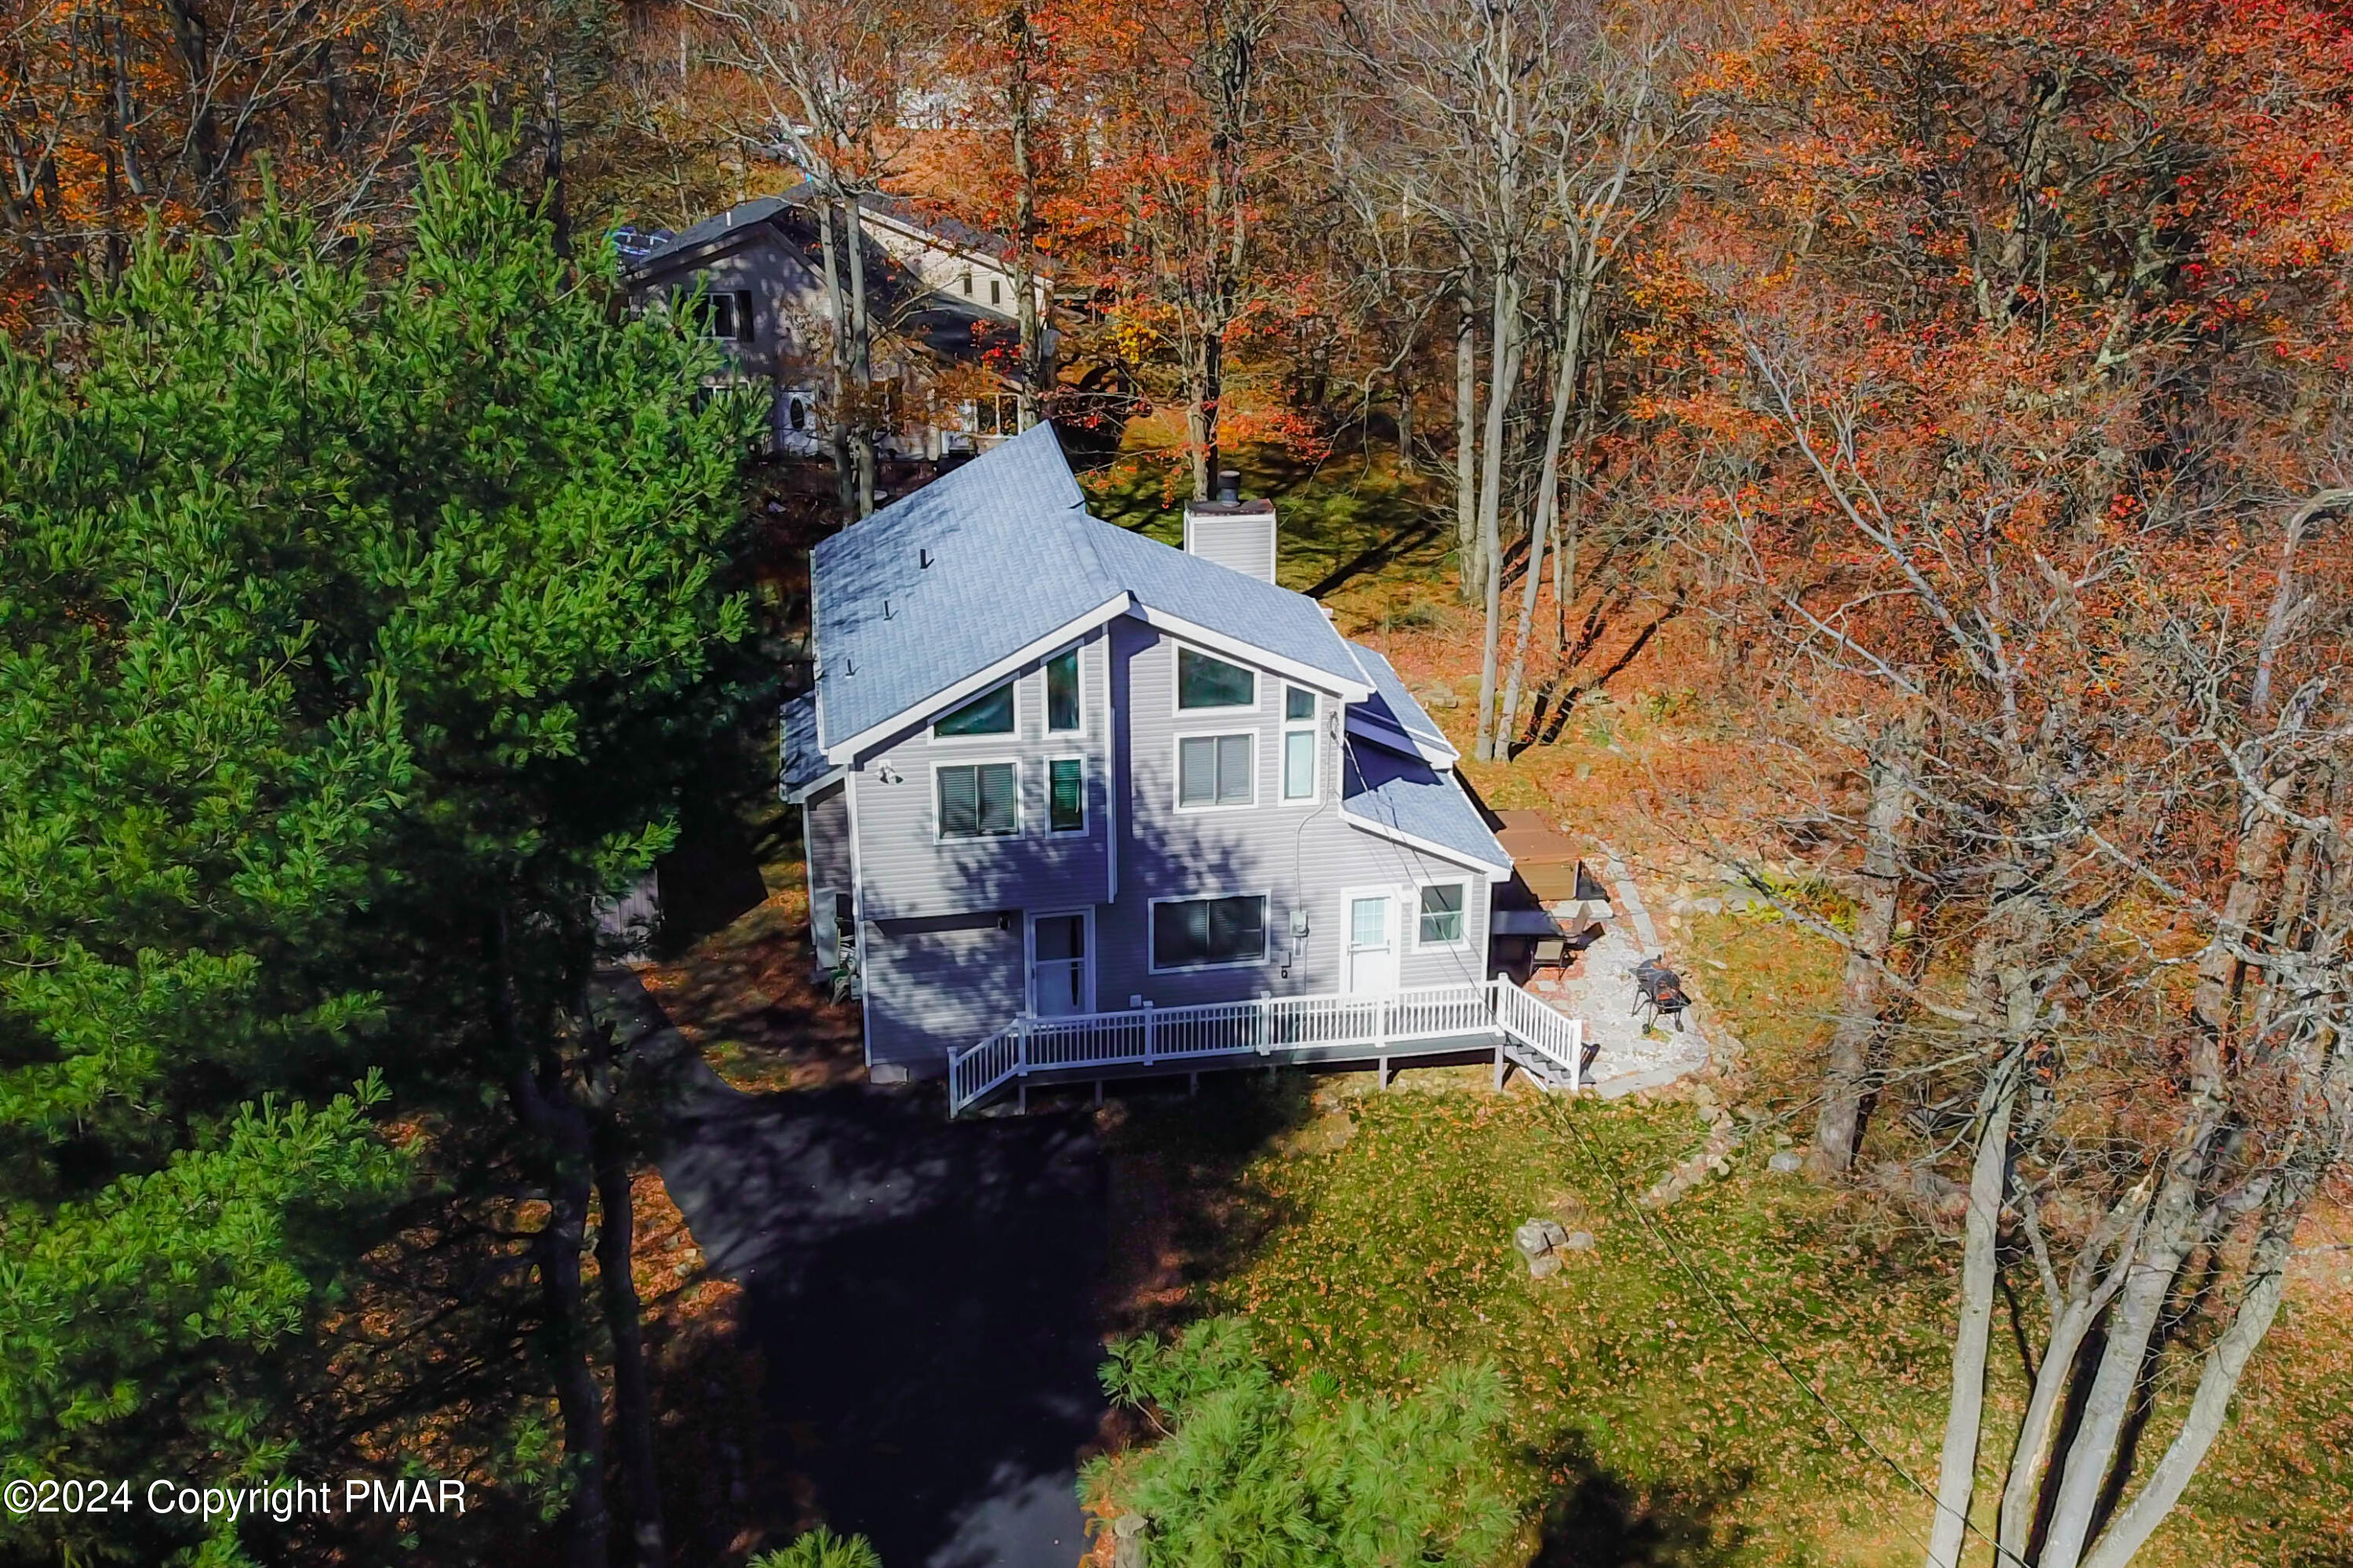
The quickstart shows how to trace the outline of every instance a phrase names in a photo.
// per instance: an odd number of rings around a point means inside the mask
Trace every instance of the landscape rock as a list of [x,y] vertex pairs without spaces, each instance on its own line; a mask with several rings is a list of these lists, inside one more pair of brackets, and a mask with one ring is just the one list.
[[1432,685],[1412,692],[1413,698],[1426,708],[1453,708],[1460,705],[1460,698],[1450,687]]
[[1803,1158],[1792,1150],[1784,1149],[1772,1155],[1767,1162],[1770,1170],[1777,1173],[1785,1174],[1794,1173],[1801,1170],[1804,1164]]
[[1563,1266],[1562,1258],[1550,1253],[1529,1258],[1529,1270],[1532,1277],[1539,1279],[1547,1277],[1560,1271]]
[[1596,1246],[1596,1239],[1590,1232],[1580,1230],[1569,1234],[1560,1245],[1562,1250],[1574,1251],[1590,1251]]
[[1148,1523],[1147,1517],[1140,1513],[1130,1513],[1122,1516],[1113,1523],[1113,1568],[1147,1568],[1148,1557],[1145,1538]]
[[1567,1229],[1556,1221],[1546,1218],[1537,1218],[1529,1221],[1515,1229],[1513,1239],[1515,1248],[1533,1261],[1565,1243],[1567,1236]]

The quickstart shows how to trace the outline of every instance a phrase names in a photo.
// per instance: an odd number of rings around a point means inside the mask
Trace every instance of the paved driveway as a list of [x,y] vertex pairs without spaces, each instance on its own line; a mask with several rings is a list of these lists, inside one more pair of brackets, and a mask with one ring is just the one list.
[[748,1328],[766,1360],[769,1427],[783,1448],[768,1473],[792,1472],[835,1530],[867,1533],[890,1568],[1065,1568],[1085,1549],[1074,1488],[1076,1450],[1095,1433],[1103,1404],[1093,1372],[1102,1356],[1095,1308],[1106,1245],[1106,1168],[1087,1124],[1057,1118],[944,1122],[936,1103],[857,1086],[753,1097],[729,1087],[695,1062],[663,1174],[713,1270],[746,1285]]

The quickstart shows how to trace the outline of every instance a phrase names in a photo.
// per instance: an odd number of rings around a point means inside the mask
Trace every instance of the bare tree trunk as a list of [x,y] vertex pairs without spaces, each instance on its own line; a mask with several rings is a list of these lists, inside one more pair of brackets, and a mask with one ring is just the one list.
[[560,98],[553,55],[543,68],[543,96],[544,147],[543,175],[555,252],[560,258],[571,255],[571,238],[565,193]]
[[608,1568],[610,1523],[607,1490],[603,1402],[587,1350],[587,1313],[581,1266],[591,1181],[587,1128],[578,1107],[550,1092],[528,1071],[517,1072],[511,1086],[520,1121],[547,1149],[553,1171],[547,1186],[548,1216],[530,1247],[543,1300],[543,1335],[563,1425],[569,1488],[565,1507],[568,1568]]
[[1456,479],[1456,525],[1459,595],[1466,602],[1472,597],[1475,583],[1484,580],[1478,575],[1477,451],[1478,408],[1475,314],[1467,269],[1460,291],[1460,316],[1455,345]]
[[1419,472],[1414,450],[1413,402],[1411,387],[1400,376],[1394,387],[1397,404],[1396,424],[1398,446],[1397,471],[1402,476],[1411,476]]
[[1862,1109],[1868,1091],[1871,1052],[1880,1032],[1883,970],[1895,923],[1903,881],[1900,838],[1911,808],[1913,751],[1918,741],[1917,720],[1885,726],[1878,737],[1872,761],[1873,800],[1866,821],[1867,843],[1862,872],[1864,884],[1852,945],[1843,969],[1841,1009],[1831,1040],[1818,1118],[1812,1166],[1820,1179],[1841,1179],[1852,1170],[1857,1153]]
[[[2115,1518],[2084,1562],[2084,1568],[2126,1568],[2179,1499],[2219,1434],[2250,1355],[2267,1332],[2280,1304],[2294,1234],[2305,1206],[2295,1192],[2275,1190],[2249,1266],[2249,1281],[2230,1322],[2208,1351],[2199,1385],[2175,1437],[2134,1502]],[[2283,1181],[2281,1189],[2294,1189],[2297,1183]]]
[[828,303],[833,328],[828,366],[831,403],[828,437],[833,454],[838,503],[845,521],[860,516],[855,466],[850,449],[852,415],[849,406],[849,325],[847,304],[841,286],[835,236],[835,206],[828,193],[818,200],[821,260],[825,270]]
[[1501,612],[1500,523],[1503,451],[1507,433],[1506,417],[1520,366],[1522,353],[1516,283],[1508,271],[1499,269],[1494,286],[1492,334],[1493,349],[1482,443],[1478,514],[1479,536],[1484,579],[1484,617],[1476,755],[1483,760],[1493,757]]
[[1196,352],[1194,367],[1188,380],[1187,432],[1192,461],[1193,493],[1197,500],[1214,500],[1219,455],[1219,405],[1221,398],[1222,344],[1215,332],[1205,334]]
[[1496,723],[1497,736],[1490,752],[1508,758],[1517,715],[1534,615],[1542,583],[1545,555],[1550,542],[1558,508],[1557,485],[1568,404],[1573,399],[1579,370],[1578,352],[1581,337],[1581,310],[1574,301],[1561,330],[1560,361],[1553,387],[1545,452],[1539,474],[1535,521],[1531,529],[1530,555],[1525,567],[1514,655]]
[[596,1248],[605,1319],[613,1342],[615,1419],[627,1491],[635,1568],[668,1568],[660,1492],[654,1452],[654,1422],[641,1326],[642,1306],[633,1279],[633,1199],[627,1152],[617,1132],[607,1126],[596,1141],[596,1186],[601,1213]]
[[2133,1251],[2130,1271],[2111,1314],[2108,1337],[2073,1436],[2063,1456],[2047,1537],[2039,1561],[2043,1568],[2076,1568],[2092,1536],[2118,1446],[2148,1372],[2148,1351],[2181,1267],[2199,1240],[2199,1198],[2211,1145],[2221,1120],[2219,1102],[2207,1098],[2177,1139],[2140,1245]]
[[1017,391],[1018,429],[1026,431],[1037,423],[1043,366],[1042,335],[1033,268],[1036,224],[1036,183],[1031,144],[1032,111],[1029,69],[1034,40],[1025,4],[1017,0],[1006,17],[1012,50],[1012,76],[1008,101],[1015,178],[1015,221],[1013,281],[1017,294],[1019,371]]
[[2000,1216],[2008,1180],[2010,1123],[2020,1080],[2020,1048],[2013,1041],[1989,1076],[1980,1096],[1978,1143],[1973,1167],[1965,1226],[1958,1318],[1954,1340],[1950,1401],[1941,1456],[1936,1512],[1926,1563],[1927,1568],[1957,1568],[1968,1528],[1982,1419],[1987,1362],[1995,1290]]
[[865,414],[857,423],[852,437],[857,466],[857,515],[862,518],[874,512],[877,462],[871,331],[864,270],[862,223],[860,202],[854,192],[845,199],[846,229],[851,313],[854,326],[850,341],[850,375]]
[[[2025,1226],[2042,1273],[2052,1319],[2009,1464],[1997,1526],[1997,1563],[2021,1563],[2028,1560],[2042,1477],[2048,1466],[2067,1392],[2077,1380],[2077,1362],[2088,1338],[2129,1271],[2140,1207],[2139,1196],[2130,1196],[2116,1204],[2080,1251],[2065,1288],[2060,1287],[2042,1242],[2031,1202],[2022,1204]],[[2111,1247],[2118,1247],[2117,1262],[2103,1277],[2101,1266]]]

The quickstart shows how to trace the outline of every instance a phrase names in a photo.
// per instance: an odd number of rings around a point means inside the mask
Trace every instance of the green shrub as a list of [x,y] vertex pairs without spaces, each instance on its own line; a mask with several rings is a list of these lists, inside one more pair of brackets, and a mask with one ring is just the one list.
[[1404,1399],[1345,1398],[1327,1373],[1286,1384],[1258,1356],[1241,1319],[1221,1319],[1194,1325],[1172,1343],[1144,1338],[1115,1345],[1100,1375],[1113,1402],[1145,1414],[1166,1436],[1141,1452],[1091,1460],[1082,1477],[1082,1493],[1146,1517],[1149,1561],[1157,1568],[1398,1568],[1408,1564],[1472,1568],[1493,1562],[1515,1529],[1514,1512],[1497,1481],[1496,1446],[1505,1413],[1499,1375],[1484,1366],[1449,1369]]
[[746,1568],[881,1568],[881,1559],[868,1540],[860,1534],[844,1538],[821,1526],[796,1539],[786,1548],[763,1554],[752,1560]]

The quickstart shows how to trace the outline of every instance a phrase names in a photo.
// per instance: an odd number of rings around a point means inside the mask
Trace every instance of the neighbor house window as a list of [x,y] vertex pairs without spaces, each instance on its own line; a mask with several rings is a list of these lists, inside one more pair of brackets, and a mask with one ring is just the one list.
[[692,313],[705,334],[716,338],[749,342],[753,341],[753,305],[751,291],[714,291],[706,294],[692,308]]
[[1419,891],[1419,906],[1417,939],[1419,947],[1457,946],[1464,941],[1465,885],[1457,883],[1423,886]]
[[1242,735],[1185,736],[1178,740],[1178,803],[1179,807],[1244,806],[1253,803],[1252,756],[1255,736]]
[[1187,649],[1177,650],[1177,706],[1181,709],[1249,707],[1256,705],[1255,674],[1246,668]]
[[1085,826],[1085,787],[1083,760],[1080,758],[1056,758],[1049,761],[1049,830],[1055,832],[1082,832]]
[[1081,728],[1079,652],[1071,649],[1047,661],[1045,669],[1049,730],[1054,732],[1073,732]]
[[963,294],[967,297],[973,296],[973,276],[970,270],[966,270],[961,275],[960,282]]
[[1287,801],[1312,800],[1317,793],[1316,701],[1314,692],[1294,686],[1285,688],[1285,726],[1282,741],[1282,798]]
[[1152,969],[1166,969],[1263,962],[1265,955],[1265,898],[1261,895],[1158,902],[1152,906]]
[[1001,281],[992,277],[990,283],[990,295],[992,305],[997,305],[1002,303],[1001,287]]
[[944,737],[1008,735],[1015,730],[1015,686],[1008,682],[952,711],[934,725],[934,735]]
[[1018,831],[1018,767],[1012,761],[938,768],[937,772],[939,836],[944,839],[1012,835]]
[[794,396],[788,401],[788,422],[791,429],[800,431],[807,429],[808,418],[807,403],[800,396]]

